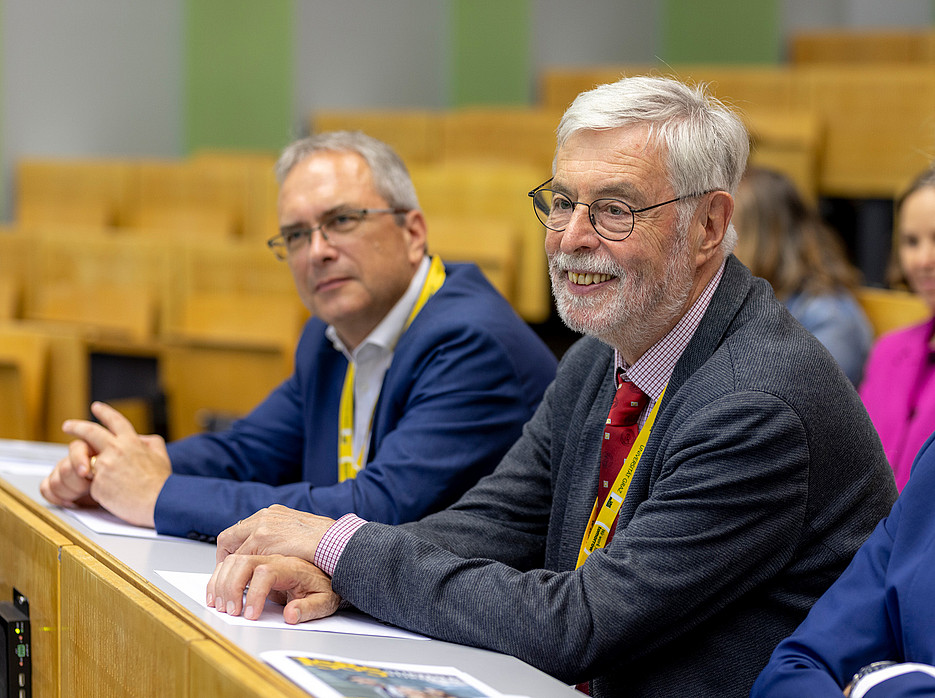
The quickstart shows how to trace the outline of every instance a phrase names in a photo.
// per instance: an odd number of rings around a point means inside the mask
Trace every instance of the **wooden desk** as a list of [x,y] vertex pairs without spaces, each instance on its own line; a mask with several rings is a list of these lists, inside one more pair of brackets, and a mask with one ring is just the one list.
[[50,465],[65,453],[65,446],[0,440],[0,461],[23,460],[24,471],[0,470],[0,530],[8,542],[0,548],[0,600],[7,600],[13,585],[29,598],[33,633],[33,687],[35,696],[187,696],[198,697],[251,696],[296,698],[307,694],[257,658],[268,649],[287,649],[341,655],[361,660],[404,662],[458,667],[505,693],[542,698],[580,695],[570,688],[513,657],[443,642],[231,625],[212,609],[203,608],[158,575],[155,570],[209,572],[214,568],[215,546],[203,543],[166,537],[147,539],[97,534],[58,508],[47,506],[38,491],[42,473],[25,471]]

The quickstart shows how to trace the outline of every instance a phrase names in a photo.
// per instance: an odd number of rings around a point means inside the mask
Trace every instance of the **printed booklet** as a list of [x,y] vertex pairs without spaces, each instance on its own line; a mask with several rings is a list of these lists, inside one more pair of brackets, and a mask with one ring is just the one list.
[[502,698],[502,694],[471,676],[453,667],[362,661],[341,657],[301,652],[278,650],[262,652],[261,658],[310,693],[321,698]]

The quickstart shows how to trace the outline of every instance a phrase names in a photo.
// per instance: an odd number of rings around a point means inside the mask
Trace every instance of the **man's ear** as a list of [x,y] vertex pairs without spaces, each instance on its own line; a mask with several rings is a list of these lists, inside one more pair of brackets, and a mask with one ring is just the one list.
[[406,213],[403,227],[406,233],[410,260],[415,265],[419,263],[427,252],[427,225],[424,215],[420,209],[413,209]]
[[702,258],[701,263],[711,258],[722,242],[732,216],[734,205],[733,197],[727,192],[719,190],[707,195],[707,203],[699,212],[700,216],[699,223],[703,231],[699,246],[698,253]]

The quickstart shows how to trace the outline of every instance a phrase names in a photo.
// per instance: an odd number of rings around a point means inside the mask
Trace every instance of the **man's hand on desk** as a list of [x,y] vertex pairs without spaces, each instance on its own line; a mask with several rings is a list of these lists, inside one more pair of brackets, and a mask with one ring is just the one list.
[[313,565],[319,542],[334,521],[329,518],[298,511],[279,505],[273,505],[258,512],[223,531],[217,538],[217,565],[207,587],[207,604],[231,615],[239,615],[243,609],[244,617],[253,620],[259,617],[267,595],[286,605],[283,614],[284,621],[291,624],[332,615],[338,607],[341,598],[332,591],[330,577]]
[[291,509],[281,505],[273,505],[258,512],[223,531],[217,538],[217,562],[221,563],[229,555],[235,553],[242,555],[276,555],[296,557],[314,564],[318,544],[330,526],[334,523],[333,519]]
[[92,413],[102,424],[84,420],[67,420],[62,430],[78,439],[70,444],[68,456],[57,464],[54,470],[41,484],[40,491],[50,502],[63,506],[87,505],[90,498],[118,517],[135,525],[153,527],[155,503],[162,488],[171,473],[171,466],[164,440],[160,436],[140,436],[126,417],[110,406],[96,401],[91,407]]
[[231,554],[218,564],[207,586],[206,599],[208,605],[234,616],[242,614],[249,620],[259,619],[267,597],[284,605],[283,618],[286,623],[293,624],[328,616],[335,612],[341,599],[332,591],[330,578],[311,563],[295,557],[248,555]]

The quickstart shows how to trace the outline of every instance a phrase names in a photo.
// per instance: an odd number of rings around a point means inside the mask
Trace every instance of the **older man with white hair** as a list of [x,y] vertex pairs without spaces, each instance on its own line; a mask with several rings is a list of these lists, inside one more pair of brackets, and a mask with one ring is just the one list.
[[784,310],[768,286],[733,257],[732,196],[745,166],[749,143],[743,126],[728,109],[699,90],[665,78],[628,78],[580,95],[561,119],[553,177],[529,193],[544,226],[554,294],[564,322],[587,335],[568,351],[538,411],[498,467],[450,508],[412,524],[395,528],[344,516],[336,522],[274,506],[223,532],[207,599],[219,610],[255,618],[267,593],[283,595],[286,619],[292,622],[331,613],[340,598],[381,619],[442,639],[507,652],[597,696],[745,697],[774,646],[795,627],[825,588],[837,577],[895,499],[895,487],[878,438],[854,389],[827,351]]

